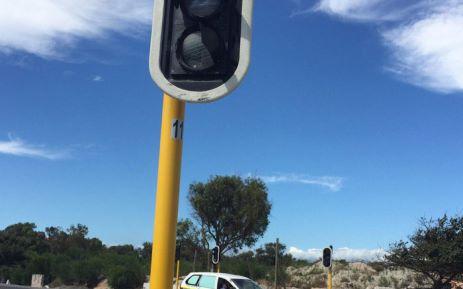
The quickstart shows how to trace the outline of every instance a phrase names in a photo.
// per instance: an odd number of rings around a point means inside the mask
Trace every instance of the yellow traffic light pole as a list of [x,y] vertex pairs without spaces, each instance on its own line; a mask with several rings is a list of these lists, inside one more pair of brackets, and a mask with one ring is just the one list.
[[332,266],[329,267],[328,276],[328,289],[332,289]]
[[176,228],[178,213],[179,191],[183,137],[183,127],[185,108],[185,102],[173,98],[165,94],[163,100],[162,121],[161,128],[159,158],[157,185],[153,241],[150,280],[150,289],[172,289],[174,273],[173,273],[175,254]]
[[180,264],[180,260],[177,260],[176,271],[176,289],[179,289],[179,276]]

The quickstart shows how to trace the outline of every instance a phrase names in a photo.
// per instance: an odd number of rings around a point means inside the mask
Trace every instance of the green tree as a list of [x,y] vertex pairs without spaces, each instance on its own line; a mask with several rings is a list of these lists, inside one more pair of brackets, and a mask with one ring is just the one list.
[[0,265],[21,265],[26,261],[28,252],[44,253],[48,251],[49,247],[46,241],[44,232],[35,232],[36,226],[34,223],[19,223],[6,227],[4,230],[0,231]]
[[[278,247],[278,270],[277,275],[278,285],[284,286],[289,279],[289,277],[285,270],[286,267],[292,265],[293,258],[292,255],[286,253],[286,245],[279,242]],[[276,250],[276,242],[267,243],[263,246],[257,249],[255,256],[257,261],[261,264],[268,266],[273,270],[275,264]],[[273,271],[269,279],[273,281],[274,275]]]
[[46,283],[52,282],[53,285],[85,285],[89,287],[94,287],[102,277],[107,276],[115,267],[126,266],[141,271],[142,279],[149,268],[146,261],[148,247],[141,249],[136,249],[131,245],[112,246],[107,249],[98,238],[88,238],[88,228],[84,225],[79,224],[64,230],[59,227],[47,227],[44,232],[37,231],[34,223],[19,223],[7,227],[0,231],[0,281],[10,280],[12,283],[28,285],[31,280],[31,275],[35,273],[44,274]]
[[45,270],[47,266],[46,262],[43,258],[39,258],[38,255],[47,253],[50,248],[43,232],[37,232],[35,223],[19,223],[7,227],[3,230],[0,230],[0,279],[8,279],[17,284],[23,285],[30,284],[31,272],[25,267],[37,266],[41,269]]
[[435,219],[421,219],[420,226],[414,234],[409,237],[409,241],[400,241],[395,243],[390,246],[389,252],[386,256],[389,265],[399,267],[404,267],[422,273],[432,281],[434,289],[449,288],[451,281],[463,275],[463,217],[449,217],[445,215],[441,218]]
[[149,264],[151,263],[152,247],[152,243],[150,242],[144,242],[141,248],[138,248],[138,253],[143,262],[144,263]]
[[111,270],[108,281],[111,288],[116,289],[131,289],[140,288],[143,284],[145,279],[145,275],[143,269],[139,266],[132,266],[128,267],[118,266]]
[[75,262],[73,268],[77,283],[85,285],[89,288],[95,287],[102,278],[103,266],[102,261],[98,258],[92,258],[84,260]]
[[267,188],[263,181],[257,178],[249,178],[243,179],[238,176],[216,176],[209,179],[207,183],[198,182],[190,185],[189,194],[189,200],[194,212],[194,216],[204,229],[208,238],[214,241],[216,245],[220,246],[222,254],[230,250],[237,251],[245,246],[252,246],[265,232],[269,223],[269,216],[271,209],[271,205],[268,200]]
[[178,221],[177,225],[176,238],[176,249],[177,255],[180,254],[179,258],[186,260],[192,261],[194,254],[195,250],[199,251],[200,245],[200,234],[199,230],[195,227],[194,223],[189,219],[183,219]]
[[[271,266],[275,264],[276,247],[276,243],[274,242],[270,242],[272,243],[267,243],[265,244],[261,247],[256,249],[256,259],[260,262],[266,265]],[[286,254],[286,245],[281,243],[280,242],[278,246],[279,262],[282,265],[286,265],[292,262],[292,257],[290,254]]]

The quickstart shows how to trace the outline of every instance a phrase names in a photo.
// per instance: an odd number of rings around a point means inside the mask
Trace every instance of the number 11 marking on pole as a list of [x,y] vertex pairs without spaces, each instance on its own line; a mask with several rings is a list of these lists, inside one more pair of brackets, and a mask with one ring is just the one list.
[[184,121],[183,120],[175,119],[172,122],[171,131],[171,135],[173,139],[178,140],[183,140]]

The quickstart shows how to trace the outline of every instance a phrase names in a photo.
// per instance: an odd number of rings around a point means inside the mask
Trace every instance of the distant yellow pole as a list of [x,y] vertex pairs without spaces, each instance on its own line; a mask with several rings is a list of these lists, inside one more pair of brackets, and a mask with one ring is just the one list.
[[332,267],[329,268],[328,277],[328,289],[332,289]]
[[163,104],[158,171],[156,201],[151,269],[150,278],[150,289],[172,289],[173,273],[175,251],[176,233],[176,228],[178,213],[179,190],[183,137],[183,125],[185,109],[185,103],[164,94]]
[[179,274],[180,264],[180,260],[177,260],[176,276],[176,289],[179,289]]
[[218,263],[217,266],[217,273],[220,273],[220,263]]

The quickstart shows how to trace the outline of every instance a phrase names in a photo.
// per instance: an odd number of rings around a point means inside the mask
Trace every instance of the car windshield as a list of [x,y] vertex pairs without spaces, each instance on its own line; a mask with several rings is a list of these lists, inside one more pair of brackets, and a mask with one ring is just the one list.
[[233,282],[237,285],[239,289],[261,289],[258,284],[251,280],[247,279],[232,279]]

